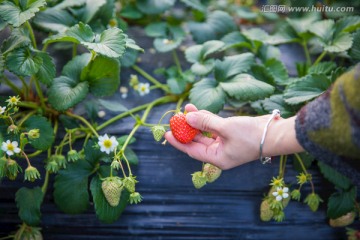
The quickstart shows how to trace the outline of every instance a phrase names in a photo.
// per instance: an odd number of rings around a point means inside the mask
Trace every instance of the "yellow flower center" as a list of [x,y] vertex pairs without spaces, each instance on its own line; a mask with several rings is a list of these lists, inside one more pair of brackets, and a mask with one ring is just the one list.
[[279,195],[282,195],[283,194],[283,190],[281,189],[280,189],[277,191]]
[[10,100],[10,102],[15,103],[17,102],[17,98],[15,97],[11,97]]
[[141,89],[142,92],[145,92],[146,90],[146,86],[142,86]]
[[8,144],[7,145],[7,149],[10,151],[14,151],[14,146],[10,143]]
[[112,144],[111,140],[108,139],[104,141],[104,146],[107,148],[111,148]]

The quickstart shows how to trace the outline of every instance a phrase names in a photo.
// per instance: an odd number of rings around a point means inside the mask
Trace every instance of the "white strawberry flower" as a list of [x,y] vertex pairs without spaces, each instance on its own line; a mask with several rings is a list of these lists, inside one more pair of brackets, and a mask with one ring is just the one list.
[[13,141],[7,140],[7,141],[2,143],[1,149],[6,152],[6,154],[10,156],[14,154],[14,153],[18,153],[22,150],[18,147],[18,143],[17,141]]
[[11,106],[15,106],[20,102],[20,98],[17,96],[10,96],[12,97],[8,97],[10,98],[5,101],[9,103],[7,104]]
[[289,197],[288,191],[290,190],[286,187],[282,188],[283,187],[277,187],[276,191],[273,192],[272,195],[275,196],[277,201],[282,201],[280,200],[285,199]]
[[139,83],[137,89],[141,97],[142,96],[143,96],[149,93],[150,91],[150,84],[148,83]]
[[110,137],[106,134],[103,136],[99,136],[99,140],[98,143],[100,147],[100,151],[105,152],[108,154],[110,154],[110,152],[114,151],[114,150],[118,145],[119,144],[115,137],[113,136],[109,138]]
[[0,105],[0,115],[4,113],[6,109],[6,107],[1,107]]

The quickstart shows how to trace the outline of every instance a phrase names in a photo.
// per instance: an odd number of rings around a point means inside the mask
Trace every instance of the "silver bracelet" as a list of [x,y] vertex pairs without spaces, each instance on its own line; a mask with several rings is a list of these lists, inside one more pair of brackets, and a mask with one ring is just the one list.
[[268,127],[270,123],[272,120],[280,117],[280,110],[276,109],[275,108],[272,112],[272,113],[269,120],[268,121],[264,129],[262,137],[260,144],[260,156],[259,158],[261,163],[263,164],[270,163],[271,161],[271,157],[263,157],[262,155],[263,147],[265,139],[267,132]]

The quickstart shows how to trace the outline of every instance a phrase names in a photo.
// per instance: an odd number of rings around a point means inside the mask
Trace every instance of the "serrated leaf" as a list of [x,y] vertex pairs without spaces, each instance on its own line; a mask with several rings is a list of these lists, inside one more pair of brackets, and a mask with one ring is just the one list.
[[360,62],[360,30],[358,30],[352,35],[353,37],[353,44],[351,48],[350,50],[349,48],[349,54],[353,61],[356,63],[356,62]]
[[195,63],[191,66],[191,71],[196,75],[203,76],[209,74],[213,69],[215,65],[214,66],[215,62],[214,59],[208,59],[203,62],[199,62]]
[[273,93],[275,88],[271,85],[256,79],[252,76],[248,74],[240,74],[225,82],[220,82],[221,87],[229,96],[233,97],[238,100],[247,101],[253,101],[257,100],[262,99],[269,96]]
[[4,69],[5,63],[4,56],[1,51],[0,49],[0,77],[3,76]]
[[343,34],[339,34],[336,36],[334,38],[331,42],[324,45],[324,50],[330,52],[334,53],[341,52],[345,51],[351,48],[352,44],[353,44],[351,35],[348,33],[341,33]]
[[360,16],[346,16],[341,18],[335,23],[336,31],[337,32],[352,32],[356,30],[360,27]]
[[136,3],[137,8],[142,12],[146,14],[150,14],[151,15],[155,14],[159,14],[167,10],[172,7],[175,3],[175,0],[137,0]]
[[215,11],[210,13],[207,18],[205,22],[200,23],[196,22],[189,22],[188,25],[190,31],[194,39],[197,43],[201,43],[205,42],[209,40],[219,39],[228,33],[232,32],[232,31],[236,30],[236,26],[232,17],[228,13],[221,11]]
[[[121,148],[125,143],[127,141],[128,135],[123,135],[125,136],[122,136],[118,138],[117,139],[117,140],[119,144],[119,148],[121,149]],[[132,137],[131,137],[128,144],[132,144],[132,143],[136,142],[136,138]]]
[[279,109],[281,113],[281,117],[282,116],[285,118],[293,115],[293,111],[291,110],[291,106],[287,104],[284,100],[282,95],[281,94],[277,94],[273,95],[269,98],[267,98],[261,101],[261,103],[265,111],[270,112],[275,109]]
[[150,36],[151,37],[161,37],[166,36],[167,23],[163,22],[156,22],[154,23],[150,23],[150,24],[146,26],[145,31],[146,35]]
[[27,187],[22,187],[16,192],[15,199],[17,206],[19,210],[19,215],[20,219],[30,226],[37,226],[40,224],[41,218],[41,214],[40,210],[41,204],[43,200],[43,192],[42,192],[40,187],[36,187],[32,189],[26,188]]
[[127,36],[128,35],[124,34],[126,38],[125,42],[126,41],[125,47],[126,45],[126,49],[125,53],[130,50],[134,50],[144,52],[144,49],[137,45],[135,41]]
[[185,90],[186,82],[183,78],[179,77],[176,78],[174,77],[167,79],[167,84],[169,87],[171,92],[175,94],[180,94]]
[[89,140],[89,141],[84,148],[85,158],[86,161],[90,164],[91,164],[92,168],[95,168],[99,162],[105,159],[106,158],[108,158],[108,155],[105,153],[100,151],[100,149],[95,146],[97,146],[97,142],[94,141],[96,140]]
[[288,83],[289,76],[286,68],[282,62],[281,61],[274,58],[270,59],[268,59],[265,63],[265,65],[267,68],[269,72],[274,78],[276,83],[280,85],[284,85]]
[[256,64],[255,64],[251,66],[251,71],[248,73],[250,74],[256,79],[269,84],[273,85],[275,84],[275,80],[274,77],[266,67],[262,65]]
[[[125,189],[122,191],[119,205],[115,207],[110,206],[105,197],[101,188],[102,181],[100,179],[98,175],[95,175],[92,179],[91,181],[90,188],[94,203],[94,206],[96,214],[99,220],[104,223],[112,223],[116,221],[121,215],[127,205],[127,204],[129,197],[129,192]],[[106,177],[108,176],[104,176],[102,173],[102,177]]]
[[86,0],[85,4],[82,9],[83,11],[80,19],[79,19],[81,22],[88,23],[90,22],[99,10],[105,3],[106,5],[106,0]]
[[72,7],[79,7],[85,4],[86,2],[86,0],[65,0],[57,4],[53,7],[53,9],[60,10]]
[[46,150],[51,147],[54,141],[55,136],[54,135],[54,131],[52,127],[50,122],[44,117],[38,116],[32,116],[24,122],[24,126],[27,132],[33,129],[39,129],[40,137],[35,139],[30,139],[28,140],[31,145],[35,148],[39,150]]
[[93,94],[98,97],[109,96],[116,92],[120,84],[120,67],[119,62],[115,59],[107,58],[102,56],[98,56],[93,60],[89,64],[83,71],[81,75],[81,80],[89,82],[89,91]]
[[22,0],[24,1],[19,1],[19,6],[18,6],[14,3],[10,1],[3,1],[0,5],[0,16],[7,22],[15,27],[18,27],[35,16],[35,12],[36,14],[40,9],[42,7],[46,5],[46,0]]
[[326,164],[320,161],[318,161],[318,166],[320,170],[320,171],[324,177],[338,188],[345,190],[348,190],[352,185],[351,181],[346,177],[338,172],[337,170]]
[[102,99],[98,99],[99,104],[106,108],[108,110],[115,112],[123,112],[129,110],[126,107],[119,103],[114,101],[106,100]]
[[218,113],[223,107],[225,103],[226,94],[224,92],[217,82],[211,79],[205,78],[200,81],[194,84],[193,88],[190,91],[190,102],[192,103],[200,109],[204,109],[210,111],[214,113]]
[[31,41],[29,37],[25,34],[23,30],[19,29],[13,29],[10,36],[3,41],[1,48],[3,52],[4,56],[5,55],[17,48],[24,47],[30,45]]
[[134,65],[135,64],[139,54],[139,52],[135,50],[131,49],[127,49],[123,55],[121,56],[120,61],[121,64],[119,65],[122,67],[130,67]]
[[67,11],[63,9],[59,9],[56,7],[54,7],[38,13],[34,19],[34,23],[41,28],[52,32],[63,32],[77,23],[77,21],[72,14],[71,14]]
[[101,33],[99,37],[99,41],[95,40],[95,42],[83,42],[81,43],[89,49],[93,50],[98,53],[105,56],[112,58],[116,58],[121,57],[125,50],[126,41],[125,40],[126,38],[121,29],[115,28],[110,28],[112,29],[108,29]]
[[139,11],[135,5],[136,4],[131,3],[126,5],[121,9],[120,13],[120,17],[121,16],[125,18],[132,19],[139,19],[143,17],[143,13]]
[[326,75],[331,73],[336,67],[336,63],[332,62],[321,62],[317,64],[312,66],[308,69],[308,73],[310,74],[314,73],[315,74],[324,74]]
[[[300,158],[302,163],[296,158],[298,157],[294,157],[293,165],[294,169],[298,171],[299,172],[304,172],[302,165],[307,169],[309,168],[315,159],[312,155],[307,152],[300,152],[302,153],[298,153],[298,155]],[[294,112],[292,116],[294,116],[295,115]],[[282,113],[281,111],[281,115],[283,115]],[[290,117],[292,117],[291,116],[287,116]]]
[[45,52],[39,52],[38,54],[42,59],[42,63],[37,73],[36,74],[37,79],[44,84],[48,86],[50,86],[56,74],[56,70],[55,65],[52,58]]
[[58,208],[62,211],[68,214],[78,214],[83,212],[87,210],[89,205],[88,181],[88,177],[91,175],[93,168],[86,160],[79,160],[73,163],[68,164],[66,169],[60,170],[55,178],[54,187],[54,200]]
[[320,95],[330,87],[331,82],[325,75],[321,74],[311,74],[297,80],[288,85],[284,92],[284,97],[285,101],[289,104],[299,104],[310,100]]
[[330,218],[335,219],[340,217],[346,214],[355,209],[356,193],[356,188],[355,186],[348,190],[349,191],[338,192],[333,194],[329,197],[328,202],[327,216]]
[[202,60],[206,59],[209,55],[214,53],[220,50],[224,45],[225,44],[221,41],[215,40],[211,40],[206,42],[202,45],[202,48],[200,54],[201,57],[199,58]]
[[184,3],[188,6],[201,12],[206,12],[206,7],[199,1],[201,0],[182,0],[180,1]]
[[222,40],[225,44],[223,48],[224,50],[229,48],[238,47],[244,47],[249,49],[253,49],[252,48],[251,42],[247,41],[249,40],[243,36],[239,31],[235,31],[225,35],[221,40],[221,42]]
[[80,22],[80,23],[73,26],[65,31],[55,35],[49,37],[44,40],[43,43],[46,44],[56,42],[71,42],[79,44],[85,42],[93,42],[95,38],[95,34],[92,31],[91,27],[88,25]]
[[6,58],[6,64],[9,70],[19,75],[24,76],[30,76],[38,72],[40,67],[43,62],[43,60],[39,53],[35,52],[31,52],[29,49],[25,48],[18,48],[9,53]]
[[195,63],[201,60],[201,52],[203,45],[195,45],[188,47],[185,51],[185,57],[187,61],[191,63]]
[[301,36],[305,36],[306,32],[310,29],[312,29],[313,25],[314,22],[319,19],[319,15],[315,13],[316,14],[311,14],[303,16],[305,17],[299,18],[291,18],[293,19],[287,18],[286,20],[287,22],[292,28],[296,33],[297,35]]
[[281,59],[281,53],[279,48],[275,46],[265,44],[267,45],[261,45],[258,52],[258,56],[261,60],[264,63],[269,60],[272,59]]
[[82,71],[89,62],[91,58],[91,54],[84,54],[74,58],[65,65],[62,72],[62,76],[55,78],[49,90],[48,95],[48,100],[51,105],[56,109],[60,111],[64,111],[74,106],[83,100],[87,95],[89,91],[89,83],[86,81],[81,82],[80,79]]
[[223,61],[216,61],[215,64],[215,72],[214,70],[215,78],[216,80],[221,82],[238,74],[241,73],[245,72],[250,69],[250,66],[255,63],[255,58],[253,54],[251,53],[245,53],[241,54],[225,57]]
[[335,31],[334,24],[335,26],[335,24],[334,20],[330,19],[326,20],[324,20],[316,22],[312,24],[311,28],[308,30],[317,36],[320,37],[323,42],[329,42],[332,38]]

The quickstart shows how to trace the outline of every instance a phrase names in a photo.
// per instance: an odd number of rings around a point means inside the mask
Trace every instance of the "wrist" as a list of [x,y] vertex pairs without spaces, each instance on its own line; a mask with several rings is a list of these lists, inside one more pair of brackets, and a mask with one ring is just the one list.
[[[295,126],[295,122],[296,116],[290,118],[284,119],[281,118],[276,120],[271,121],[269,125],[263,146],[262,156],[274,156],[290,154],[304,151],[304,150],[297,140],[296,135]],[[263,119],[265,120],[263,126],[262,131],[264,131],[265,126],[268,119]]]

